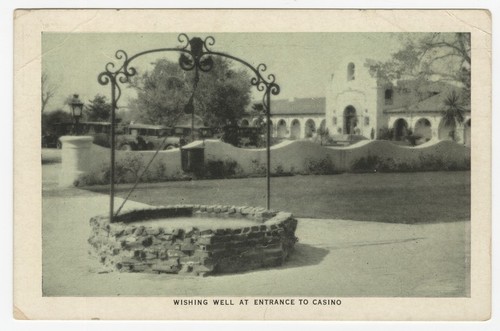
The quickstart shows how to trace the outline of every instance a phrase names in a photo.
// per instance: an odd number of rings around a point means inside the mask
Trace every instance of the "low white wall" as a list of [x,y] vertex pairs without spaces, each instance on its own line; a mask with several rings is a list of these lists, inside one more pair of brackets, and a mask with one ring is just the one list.
[[[181,162],[180,149],[174,149],[170,150],[160,151],[153,161],[150,167],[153,168],[161,162],[165,167],[165,174],[168,176],[174,176],[182,173]],[[91,158],[90,163],[92,164],[90,171],[95,171],[110,165],[110,149],[93,144],[91,151]],[[117,150],[115,155],[116,163],[123,162],[127,159],[135,158],[139,156],[142,158],[142,162],[145,166],[154,155],[156,151],[125,151]]]
[[353,163],[363,157],[372,156],[376,156],[380,159],[387,159],[394,160],[395,163],[402,163],[413,164],[420,162],[421,158],[433,158],[440,159],[444,162],[449,163],[455,162],[459,164],[470,158],[470,148],[460,144],[450,141],[430,141],[424,144],[414,147],[399,146],[388,141],[381,141],[375,140],[373,141],[362,141],[347,147],[330,147],[330,153],[329,154],[337,169],[348,171],[352,169]]
[[[395,163],[418,164],[422,158],[435,158],[447,163],[454,162],[461,164],[470,158],[470,148],[450,141],[431,141],[416,147],[408,147],[396,145],[388,141],[370,141],[366,140],[347,147],[324,147],[309,141],[291,141],[283,142],[271,148],[271,172],[277,172],[278,167],[282,172],[301,173],[308,173],[308,164],[328,158],[332,163],[335,170],[342,171],[351,171],[355,162],[364,157],[375,156],[381,160],[391,160]],[[207,140],[203,143],[205,151],[205,162],[223,160],[237,161],[238,167],[238,175],[249,175],[264,174],[266,162],[266,149],[248,149],[238,148],[217,140]],[[181,149],[174,149],[165,151],[160,151],[150,166],[150,171],[154,173],[161,164],[162,178],[180,178],[183,174],[181,164]],[[91,173],[97,173],[103,169],[109,168],[110,150],[93,144],[88,153],[87,151],[88,165],[85,170]],[[154,155],[155,151],[116,151],[116,162],[130,164],[131,160],[139,160],[144,167]],[[201,144],[201,142],[196,142],[192,145]]]
[[[354,162],[364,157],[375,156],[381,159],[391,159],[398,163],[404,163],[411,164],[417,162],[422,158],[439,158],[446,162],[455,162],[460,163],[470,158],[470,148],[450,141],[431,141],[416,147],[399,146],[388,141],[374,141],[366,140],[347,147],[325,147],[309,141],[291,141],[282,143],[271,148],[271,169],[275,170],[279,165],[285,172],[306,172],[309,161],[317,161],[327,158],[331,160],[335,168],[340,171],[351,171]],[[255,163],[265,165],[266,159],[266,149],[242,149],[217,141],[205,141],[205,160],[221,160],[228,159],[235,160],[245,173],[252,173],[255,168]]]

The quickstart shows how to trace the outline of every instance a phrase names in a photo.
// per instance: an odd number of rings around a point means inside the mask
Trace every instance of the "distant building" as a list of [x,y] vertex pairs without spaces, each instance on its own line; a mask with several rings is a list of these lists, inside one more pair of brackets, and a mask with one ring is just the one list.
[[[330,136],[359,134],[371,139],[386,138],[390,136],[394,140],[401,140],[410,133],[421,137],[421,141],[427,141],[431,139],[448,140],[452,139],[470,146],[471,118],[469,104],[465,105],[464,123],[445,126],[441,115],[445,108],[444,101],[453,90],[460,94],[464,91],[456,86],[442,82],[430,82],[422,86],[417,85],[415,81],[407,80],[398,81],[396,85],[373,77],[365,65],[365,58],[352,58],[338,63],[327,88],[326,98],[297,98],[289,100],[271,100],[271,118],[274,137],[297,139],[309,138],[315,136],[318,128],[323,127],[328,129]],[[242,120],[241,125],[251,125],[255,118]]]
[[411,131],[415,135],[421,136],[425,141],[435,138],[442,140],[451,140],[453,134],[457,141],[470,145],[470,105],[466,105],[465,119],[464,123],[447,126],[443,124],[442,113],[445,108],[444,102],[448,95],[454,90],[458,93],[463,93],[462,89],[444,82],[431,82],[419,87],[414,80],[398,81],[396,85],[373,77],[365,66],[365,58],[344,60],[338,64],[327,90],[326,113],[326,125],[330,133],[345,134],[351,134],[358,133],[372,139],[378,138],[385,134],[388,130],[392,130],[393,140],[400,140]]
[[[295,98],[288,100],[271,100],[271,122],[273,130],[273,136],[280,138],[299,139],[310,138],[315,136],[319,127],[325,127],[326,123],[325,116],[325,100],[324,96],[319,98]],[[257,118],[245,118],[239,124],[243,126],[254,125]]]

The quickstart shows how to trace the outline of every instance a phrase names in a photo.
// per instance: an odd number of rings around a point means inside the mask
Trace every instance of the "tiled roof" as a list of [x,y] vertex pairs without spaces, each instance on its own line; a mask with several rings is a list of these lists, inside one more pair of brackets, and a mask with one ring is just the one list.
[[317,115],[324,115],[326,107],[326,99],[323,97],[316,98],[295,98],[291,100],[271,100],[271,115],[296,115],[300,114]]
[[[412,105],[408,109],[411,111],[415,111],[438,110],[440,111],[445,110],[445,101],[449,94],[451,91],[443,91],[436,95],[430,97]],[[464,105],[464,108],[468,110],[470,109],[469,105]],[[462,91],[457,88],[457,92],[459,93]]]
[[[384,112],[389,113],[399,113],[409,111],[418,111],[423,112],[432,111],[432,112],[445,110],[445,101],[452,91],[456,91],[459,95],[464,92],[461,88],[445,83],[434,83],[428,85],[425,89],[419,91],[423,94],[428,93],[427,97],[422,99],[413,89],[414,93],[410,93],[405,95],[399,95],[399,97],[395,103],[384,107]],[[463,107],[467,110],[470,110],[470,103],[466,103]],[[407,84],[410,82],[404,82]]]

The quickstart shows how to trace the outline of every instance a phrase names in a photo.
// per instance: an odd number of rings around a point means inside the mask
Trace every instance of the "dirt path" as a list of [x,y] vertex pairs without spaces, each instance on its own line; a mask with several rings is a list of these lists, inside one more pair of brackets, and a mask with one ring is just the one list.
[[[263,269],[241,274],[208,277],[123,273],[99,273],[100,265],[89,257],[87,239],[89,231],[88,221],[91,216],[105,212],[108,204],[107,195],[89,194],[81,197],[74,194],[63,196],[52,195],[43,199],[43,293],[48,296],[170,296],[216,295],[239,296],[355,296],[464,296],[469,294],[468,278],[469,254],[465,240],[469,237],[469,222],[460,222],[414,225],[392,224],[320,219],[299,219],[297,235],[300,239],[295,252],[284,266],[276,269]],[[130,203],[128,208],[144,206],[138,203]]]

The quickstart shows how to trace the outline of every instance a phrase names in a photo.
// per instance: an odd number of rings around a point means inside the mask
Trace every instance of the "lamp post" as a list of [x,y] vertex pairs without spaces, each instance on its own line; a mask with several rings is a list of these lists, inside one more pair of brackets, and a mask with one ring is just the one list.
[[82,115],[83,107],[84,104],[81,101],[78,94],[74,94],[70,104],[72,110],[72,114],[74,119],[74,135],[79,135],[80,132],[79,127],[79,121]]

